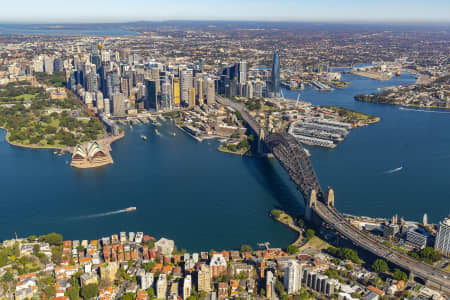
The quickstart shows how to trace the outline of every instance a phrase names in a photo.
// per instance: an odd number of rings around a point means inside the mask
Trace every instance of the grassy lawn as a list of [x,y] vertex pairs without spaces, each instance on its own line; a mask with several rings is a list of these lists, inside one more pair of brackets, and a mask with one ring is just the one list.
[[291,216],[285,213],[282,213],[279,219],[282,222],[286,224],[293,224],[293,220]]
[[330,246],[328,243],[316,236],[315,236],[307,242],[302,248],[312,248],[317,250],[321,250],[326,249]]
[[450,272],[450,262],[444,269],[445,271]]
[[373,122],[377,120],[378,118],[374,116],[344,108],[335,106],[324,106],[322,107],[327,108],[333,110],[338,113],[338,115],[342,117],[347,122],[357,121],[368,122]]
[[14,97],[14,99],[25,99],[23,100],[28,101],[34,99],[36,96],[36,94],[25,94],[18,96]]

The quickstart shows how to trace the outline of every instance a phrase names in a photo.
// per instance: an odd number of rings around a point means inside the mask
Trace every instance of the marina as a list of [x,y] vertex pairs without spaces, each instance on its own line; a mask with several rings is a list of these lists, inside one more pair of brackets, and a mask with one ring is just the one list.
[[328,120],[314,117],[315,118],[307,118],[293,122],[290,126],[288,132],[301,142],[308,145],[325,147],[330,148],[335,148],[337,144],[336,143],[343,141],[345,137],[349,134],[351,128],[350,124],[341,122]]

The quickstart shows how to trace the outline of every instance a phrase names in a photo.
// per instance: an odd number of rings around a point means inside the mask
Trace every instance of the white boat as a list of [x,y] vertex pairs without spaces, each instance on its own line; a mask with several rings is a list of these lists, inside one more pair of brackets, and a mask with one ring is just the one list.
[[128,207],[130,208],[126,208],[125,211],[127,212],[131,212],[136,210],[138,208],[134,207]]
[[147,136],[143,135],[141,135],[141,138],[145,141],[147,141]]

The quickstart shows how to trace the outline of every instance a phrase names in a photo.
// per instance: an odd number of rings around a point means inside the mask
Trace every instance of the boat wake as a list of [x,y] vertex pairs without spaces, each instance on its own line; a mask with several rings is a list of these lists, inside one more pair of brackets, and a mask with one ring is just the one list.
[[429,113],[446,114],[450,114],[450,112],[446,111],[441,111],[429,110],[417,109],[413,109],[402,107],[401,107],[398,109],[405,111],[423,112]]
[[131,212],[137,209],[133,207],[128,208],[119,210],[102,213],[95,214],[82,216],[71,218],[71,220],[79,220],[86,219],[99,218],[107,216],[125,213]]
[[403,168],[403,166],[390,170],[386,171],[385,170],[384,174],[391,174],[401,171]]

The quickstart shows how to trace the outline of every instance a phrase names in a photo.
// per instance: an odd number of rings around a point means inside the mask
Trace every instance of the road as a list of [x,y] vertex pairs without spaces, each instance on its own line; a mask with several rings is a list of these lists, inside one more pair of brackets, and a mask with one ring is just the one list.
[[[321,219],[332,227],[338,232],[350,240],[356,245],[398,266],[411,272],[418,277],[431,282],[450,293],[450,273],[420,261],[416,260],[401,252],[388,247],[370,236],[351,225],[334,207],[329,207],[322,202],[318,201],[314,210]],[[285,168],[292,180],[297,186],[304,196],[309,194],[311,188],[321,187],[316,176],[296,176],[304,173],[308,170],[302,168],[312,168],[308,156],[302,156],[293,161],[292,157],[303,147],[296,147],[290,139],[290,137],[280,137],[286,140],[278,151],[287,155],[275,155],[281,165]],[[216,96],[217,101],[223,105],[229,106],[238,111],[246,122],[257,135],[259,135],[260,129],[259,125],[250,115],[243,105],[222,97]],[[302,182],[309,178],[318,182]],[[308,160],[308,162],[302,162],[297,160]],[[271,138],[266,136],[269,140]],[[300,170],[293,170],[296,168]]]

